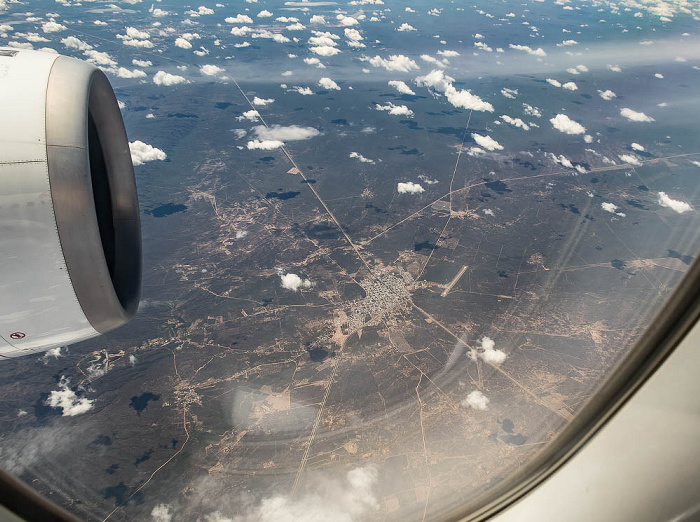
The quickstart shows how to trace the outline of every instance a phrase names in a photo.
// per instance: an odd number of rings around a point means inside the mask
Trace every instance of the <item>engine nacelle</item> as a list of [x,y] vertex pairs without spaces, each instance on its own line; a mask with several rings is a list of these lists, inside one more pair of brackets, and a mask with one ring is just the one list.
[[14,357],[45,350],[90,338],[123,325],[137,312],[141,287],[141,238],[139,212],[134,175],[127,137],[116,98],[104,73],[86,62],[46,52],[0,48],[0,357]]

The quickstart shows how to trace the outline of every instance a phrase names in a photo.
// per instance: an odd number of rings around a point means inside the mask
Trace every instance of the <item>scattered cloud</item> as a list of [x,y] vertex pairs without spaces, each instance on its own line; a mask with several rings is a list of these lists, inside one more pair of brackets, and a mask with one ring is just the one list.
[[415,93],[405,82],[396,80],[392,80],[388,82],[388,85],[395,88],[400,94],[409,95],[415,95]]
[[516,98],[518,94],[518,90],[516,89],[512,89],[504,88],[499,92],[505,97],[510,99],[514,99]]
[[554,117],[550,119],[550,121],[554,128],[562,133],[574,135],[579,134],[585,134],[585,127],[577,122],[571,119],[565,114],[559,114]]
[[59,390],[52,390],[46,400],[46,405],[55,408],[61,408],[63,416],[75,416],[83,414],[92,409],[94,401],[83,397],[79,397],[69,386],[70,382],[65,376],[61,376],[59,383]]
[[532,49],[531,47],[524,45],[509,44],[509,48],[526,52],[531,55],[541,57],[547,56],[547,54],[542,48]]
[[281,286],[286,289],[291,290],[295,292],[299,290],[300,288],[305,289],[311,288],[314,284],[308,279],[303,279],[298,275],[293,273],[289,273],[285,274],[280,273],[281,281]]
[[625,217],[626,213],[618,212],[619,207],[616,205],[612,203],[608,202],[604,202],[602,203],[601,204],[601,208],[605,211],[616,215],[620,217]]
[[637,151],[645,151],[645,147],[638,143],[634,142],[629,146],[634,150]]
[[116,72],[116,75],[121,78],[129,79],[140,78],[146,77],[146,73],[139,69],[134,69],[130,70],[123,67],[119,67]]
[[434,70],[424,76],[420,76],[415,79],[416,83],[420,86],[427,86],[439,92],[443,92],[450,103],[455,107],[479,111],[484,111],[493,112],[493,106],[489,103],[484,101],[479,97],[466,90],[456,90],[452,84],[454,79],[444,74],[443,70]]
[[621,116],[622,116],[633,122],[652,122],[656,120],[648,116],[642,112],[638,112],[633,110],[629,108],[622,108],[620,111]]
[[488,409],[489,400],[482,392],[478,390],[474,390],[468,394],[466,398],[460,403],[462,407],[470,407],[474,409],[484,411]]
[[609,101],[616,97],[616,95],[613,91],[609,90],[601,91],[603,90],[598,90],[597,92],[601,98],[607,101]]
[[161,150],[143,142],[138,140],[129,143],[132,160],[134,166],[138,166],[150,161],[161,160],[165,160],[167,156],[164,151]]
[[247,143],[247,148],[250,150],[274,150],[284,146],[283,142],[279,140],[252,140]]
[[177,47],[188,50],[189,49],[193,47],[191,43],[187,40],[181,37],[179,37],[175,40],[174,45]]
[[244,111],[241,116],[237,116],[236,119],[238,121],[243,121],[245,120],[253,122],[257,122],[259,119],[260,115],[258,111],[254,109],[250,109],[252,110]]
[[371,65],[375,67],[382,67],[388,71],[409,72],[413,70],[418,70],[419,68],[416,62],[404,55],[390,55],[388,59],[384,59],[378,55],[368,60]]
[[403,23],[401,26],[396,29],[397,31],[404,32],[416,31],[416,28],[407,23]]
[[629,154],[621,154],[623,155],[619,155],[620,161],[621,159],[624,163],[629,164],[636,166],[640,166],[643,164],[642,163],[638,158],[633,155]]
[[238,14],[237,16],[233,17],[229,17],[225,18],[225,23],[238,24],[249,23],[249,24],[253,23],[253,19],[249,16],[244,14]]
[[215,76],[223,72],[225,70],[215,65],[211,65],[207,64],[200,67],[200,71],[203,75],[210,76]]
[[395,105],[388,101],[386,105],[376,104],[375,109],[381,111],[387,111],[391,115],[405,116],[409,117],[414,115],[413,111],[409,109],[406,105]]
[[151,512],[151,522],[172,522],[172,514],[168,505],[161,503],[153,508]]
[[578,88],[576,84],[574,82],[570,81],[571,82],[564,83],[562,86],[562,88],[567,90],[574,91],[578,90]]
[[506,353],[499,349],[495,349],[495,343],[490,337],[484,336],[481,341],[481,349],[472,349],[468,355],[474,361],[478,356],[486,362],[490,364],[499,365],[503,363],[507,357]]
[[334,82],[331,78],[325,77],[321,77],[318,82],[318,85],[324,89],[329,90],[340,90],[340,88],[335,81]]
[[178,84],[183,83],[189,83],[184,77],[177,75],[170,74],[163,71],[159,71],[153,76],[153,81],[156,85],[160,85],[169,86]]
[[274,103],[275,99],[271,98],[268,99],[262,98],[255,96],[253,99],[253,104],[257,106],[265,106]]
[[663,207],[671,208],[673,210],[678,213],[684,213],[693,209],[688,203],[670,198],[665,192],[659,192],[658,197],[658,203]]
[[539,118],[542,116],[540,109],[536,107],[530,105],[526,103],[523,103],[523,110],[526,115],[533,116]]
[[328,45],[321,45],[319,46],[313,46],[309,48],[312,53],[325,57],[334,56],[342,52],[335,47]]
[[73,36],[71,36],[61,39],[61,43],[67,48],[76,50],[83,51],[89,50],[93,48],[93,46]]
[[424,192],[424,188],[420,184],[412,182],[399,182],[397,185],[397,190],[399,194],[419,194]]
[[525,123],[522,119],[518,118],[513,118],[507,115],[501,115],[500,118],[507,123],[518,128],[521,128],[526,131],[530,129],[530,126]]
[[376,162],[373,160],[365,157],[361,154],[357,152],[350,152],[349,157],[352,158],[358,159],[360,162],[373,164]]
[[296,125],[285,126],[277,125],[273,125],[270,127],[259,125],[252,128],[252,132],[261,140],[279,140],[284,142],[291,141],[298,141],[310,139],[321,134],[318,130],[312,127],[304,127]]
[[42,29],[44,33],[51,33],[60,32],[66,30],[67,28],[66,26],[56,22],[52,20],[42,23]]
[[489,136],[485,136],[475,133],[470,134],[474,140],[480,147],[489,151],[503,150],[503,146],[499,144],[496,140]]

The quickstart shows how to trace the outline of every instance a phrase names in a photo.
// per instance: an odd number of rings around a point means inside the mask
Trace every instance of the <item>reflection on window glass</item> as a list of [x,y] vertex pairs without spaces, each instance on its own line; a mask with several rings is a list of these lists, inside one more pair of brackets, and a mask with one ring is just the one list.
[[410,8],[392,0],[314,1],[251,0],[200,5],[135,3],[103,4],[41,1],[29,6],[0,1],[2,44],[49,49],[91,61],[106,70],[123,108],[143,211],[144,293],[138,316],[127,326],[98,339],[2,363],[1,465],[74,513],[88,520],[218,521],[239,520],[417,520],[435,518],[494,486],[538,453],[571,420],[642,335],[698,254],[700,155],[697,121],[700,77],[697,7],[681,1],[494,3],[416,2]]

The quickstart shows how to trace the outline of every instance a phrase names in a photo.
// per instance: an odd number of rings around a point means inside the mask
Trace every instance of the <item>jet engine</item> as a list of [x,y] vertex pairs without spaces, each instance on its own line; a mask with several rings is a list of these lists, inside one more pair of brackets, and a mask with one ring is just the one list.
[[0,47],[0,358],[15,357],[46,350],[93,337],[121,326],[133,318],[138,306],[141,287],[141,237],[138,200],[129,146],[118,103],[108,80],[103,72],[89,63],[47,52]]

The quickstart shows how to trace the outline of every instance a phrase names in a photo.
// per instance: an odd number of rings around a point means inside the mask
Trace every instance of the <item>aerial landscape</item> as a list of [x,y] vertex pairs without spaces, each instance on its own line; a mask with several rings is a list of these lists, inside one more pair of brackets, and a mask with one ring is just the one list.
[[251,0],[191,5],[181,2],[0,0],[0,45],[45,50],[87,60],[106,71],[122,108],[139,190],[144,244],[143,296],[134,321],[104,336],[38,355],[0,362],[0,465],[83,520],[224,521],[321,520],[429,520],[453,514],[519,469],[556,437],[625,356],[678,285],[700,249],[700,132],[700,7],[680,1],[413,2],[408,5],[390,0],[315,1]]

